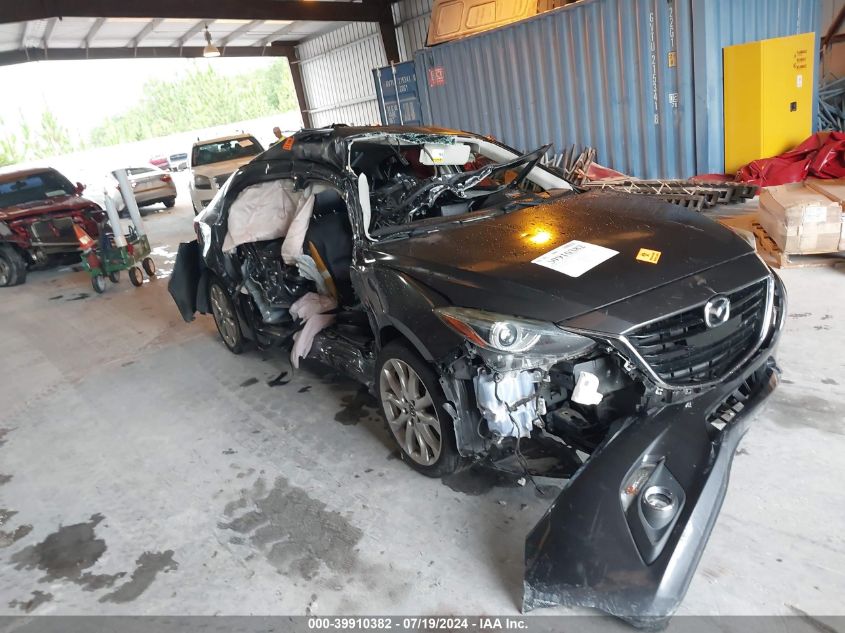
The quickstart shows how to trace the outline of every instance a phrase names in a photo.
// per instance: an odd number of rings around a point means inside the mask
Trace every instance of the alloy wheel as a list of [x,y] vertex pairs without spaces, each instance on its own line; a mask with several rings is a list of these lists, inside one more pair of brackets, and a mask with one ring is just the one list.
[[439,460],[442,448],[441,429],[436,409],[430,394],[419,375],[408,363],[392,357],[384,364],[380,373],[379,385],[381,399],[389,427],[403,451],[416,463],[425,466],[430,466]]
[[237,345],[239,336],[238,326],[229,299],[225,295],[223,290],[218,285],[212,284],[210,291],[210,296],[213,314],[221,335],[227,345],[232,349]]
[[11,267],[7,261],[4,258],[0,257],[0,287],[5,286],[9,283],[11,272]]

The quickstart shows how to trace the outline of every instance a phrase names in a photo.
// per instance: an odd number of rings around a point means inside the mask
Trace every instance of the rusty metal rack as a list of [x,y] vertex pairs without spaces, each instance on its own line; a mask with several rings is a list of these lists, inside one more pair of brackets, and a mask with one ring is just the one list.
[[627,179],[605,181],[583,182],[579,186],[586,189],[595,189],[654,196],[675,204],[701,212],[718,204],[741,203],[757,194],[758,186],[744,183],[728,182],[697,182],[686,180],[646,180]]
[[574,144],[561,153],[546,157],[542,162],[546,167],[558,172],[569,182],[575,185],[579,186],[585,181],[590,167],[595,160],[597,153],[595,148],[587,146],[582,149],[577,148]]

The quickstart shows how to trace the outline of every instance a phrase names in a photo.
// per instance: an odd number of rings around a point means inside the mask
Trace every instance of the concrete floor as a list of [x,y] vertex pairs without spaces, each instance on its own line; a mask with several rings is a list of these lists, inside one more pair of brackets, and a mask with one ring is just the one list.
[[[0,614],[501,614],[517,614],[520,605],[523,539],[551,501],[530,488],[500,487],[481,477],[465,476],[446,484],[417,475],[396,458],[391,439],[371,401],[354,384],[313,366],[300,371],[287,386],[268,385],[288,364],[282,356],[251,351],[235,357],[222,346],[209,316],[184,324],[165,289],[179,240],[192,238],[191,213],[184,195],[175,209],[147,216],[161,278],[134,289],[126,280],[95,296],[85,273],[64,269],[32,273],[25,286],[1,290],[0,403]],[[789,318],[781,349],[784,383],[741,445],[723,512],[680,612],[692,614],[845,614],[845,537],[845,404],[845,268],[784,270],[790,297]]]

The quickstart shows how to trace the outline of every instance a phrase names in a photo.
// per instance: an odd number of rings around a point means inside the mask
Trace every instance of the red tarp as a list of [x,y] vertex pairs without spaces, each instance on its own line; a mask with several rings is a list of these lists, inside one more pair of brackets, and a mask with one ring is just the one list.
[[588,181],[599,181],[623,179],[629,179],[630,177],[622,173],[594,162],[590,163],[586,172],[586,177]]
[[793,149],[775,157],[755,160],[740,169],[734,180],[766,186],[770,186],[803,181],[810,177],[824,179],[841,178],[845,177],[845,132],[822,132],[812,136]]

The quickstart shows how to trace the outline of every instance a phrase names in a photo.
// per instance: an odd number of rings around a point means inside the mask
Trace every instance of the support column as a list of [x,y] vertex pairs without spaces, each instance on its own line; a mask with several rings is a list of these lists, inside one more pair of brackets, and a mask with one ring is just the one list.
[[378,21],[382,40],[388,63],[400,63],[400,57],[398,44],[391,6],[390,0],[364,0],[366,4],[377,7]]
[[299,59],[295,49],[295,47],[287,56],[292,79],[304,127],[309,128],[313,126],[310,114],[308,110],[308,105],[303,83]]

